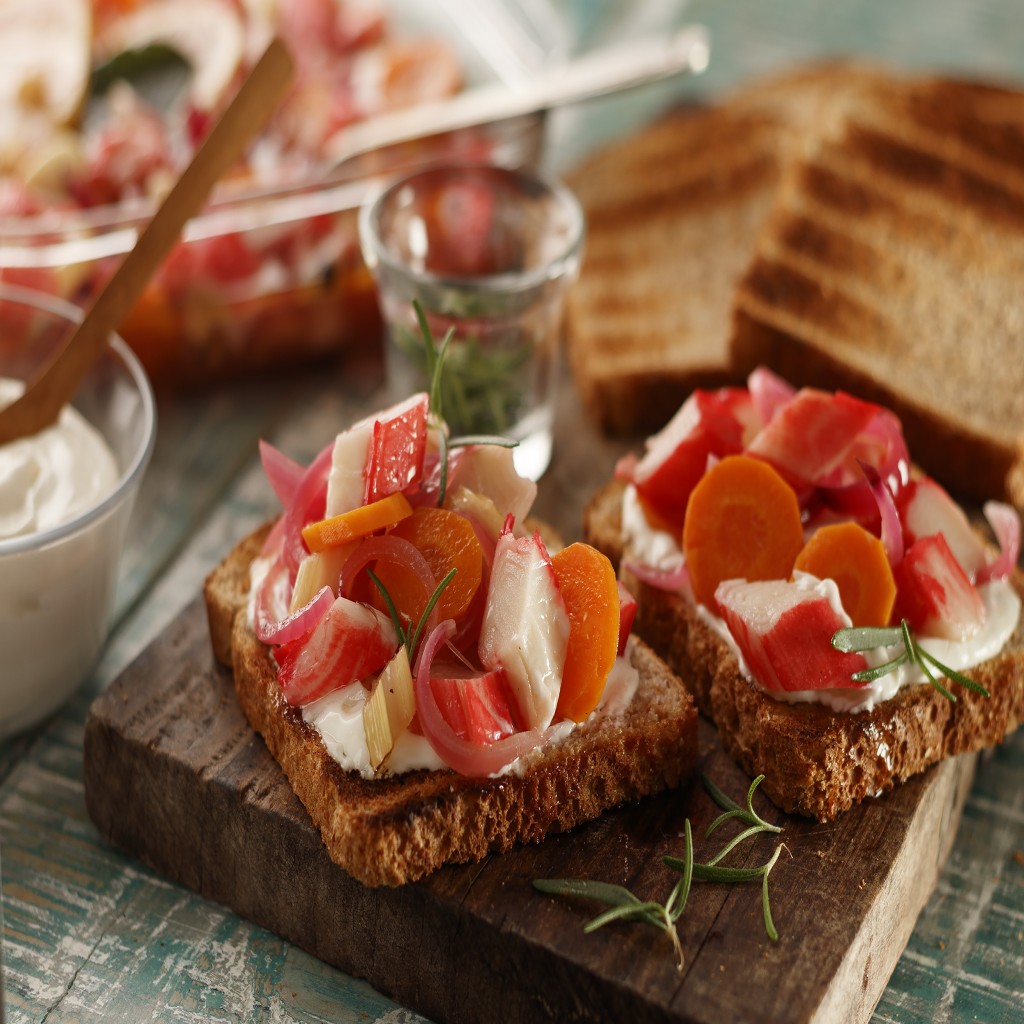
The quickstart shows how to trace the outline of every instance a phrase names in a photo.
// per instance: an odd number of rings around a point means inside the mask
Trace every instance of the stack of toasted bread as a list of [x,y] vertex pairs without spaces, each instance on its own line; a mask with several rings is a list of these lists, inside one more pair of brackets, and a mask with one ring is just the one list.
[[593,156],[570,177],[589,218],[588,252],[569,310],[569,353],[583,401],[601,427],[613,433],[650,432],[664,423],[692,388],[742,378],[757,364],[769,365],[795,384],[847,389],[891,407],[901,418],[912,452],[926,470],[966,497],[1004,497],[1024,506],[1024,194],[1024,94],[1006,88],[944,78],[898,77],[876,68],[829,63],[748,85],[713,107],[678,112]]

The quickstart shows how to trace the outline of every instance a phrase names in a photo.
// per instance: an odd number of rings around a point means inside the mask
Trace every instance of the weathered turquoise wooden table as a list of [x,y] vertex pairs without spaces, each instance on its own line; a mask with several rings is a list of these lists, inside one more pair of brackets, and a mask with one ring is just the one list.
[[[82,731],[88,705],[197,593],[205,574],[233,543],[274,510],[274,500],[257,467],[256,439],[264,435],[297,458],[308,458],[341,426],[374,403],[381,377],[373,359],[355,354],[352,363],[331,373],[252,383],[161,404],[158,448],[136,509],[132,537],[121,577],[116,628],[95,674],[52,721],[0,748],[0,852],[2,876],[4,1007],[11,1022],[110,1021],[415,1021],[417,1015],[226,910],[172,884],[102,842],[85,812],[82,782]],[[551,119],[551,166],[564,167],[601,139],[616,135],[673,96],[706,96],[748,75],[825,53],[861,51],[906,66],[963,70],[1024,80],[1024,12],[1015,0],[835,4],[826,0],[703,0],[690,5],[687,15],[708,24],[713,34],[713,65],[703,79],[593,104]],[[981,762],[948,863],[875,1012],[875,1021],[1024,1021],[1024,736],[1020,732]],[[657,4],[591,5],[580,0],[563,8],[583,46],[662,16]],[[576,522],[586,495],[573,489],[574,467],[559,464],[556,442],[555,461],[541,488],[541,504]],[[573,429],[580,411],[566,381],[559,429]]]

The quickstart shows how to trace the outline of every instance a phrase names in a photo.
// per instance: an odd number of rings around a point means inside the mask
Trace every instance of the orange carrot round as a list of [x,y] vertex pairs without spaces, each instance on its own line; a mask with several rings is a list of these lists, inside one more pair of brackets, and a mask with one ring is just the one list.
[[797,556],[794,567],[822,579],[828,578],[836,581],[844,609],[855,626],[888,626],[896,595],[896,585],[882,542],[854,521],[820,527]]
[[607,677],[617,656],[619,623],[619,594],[615,572],[607,557],[587,544],[575,543],[550,556],[552,565],[569,620],[570,630],[556,715],[580,722],[595,708],[601,697]]
[[[439,620],[450,619],[458,620],[467,612],[481,583],[483,571],[483,552],[481,543],[471,523],[461,514],[442,508],[421,508],[396,525],[391,533],[410,542],[421,551],[439,583],[454,568],[458,571],[439,598],[437,605]],[[398,567],[382,567],[380,578],[398,604],[390,582],[393,574],[397,575]]]
[[317,552],[361,538],[396,523],[412,514],[412,508],[403,494],[397,492],[369,504],[323,520],[308,524],[302,531],[302,536],[311,552]]
[[725,457],[708,471],[694,489],[689,498],[683,530],[683,547],[692,587],[697,601],[714,610],[716,606],[714,595],[718,584],[726,579],[744,578],[748,581],[787,578],[791,575],[794,562],[804,543],[800,512],[795,492],[767,462],[743,455]]

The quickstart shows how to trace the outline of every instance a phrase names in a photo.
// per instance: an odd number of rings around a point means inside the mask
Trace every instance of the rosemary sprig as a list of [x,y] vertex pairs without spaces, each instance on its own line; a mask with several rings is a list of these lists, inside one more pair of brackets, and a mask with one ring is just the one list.
[[734,818],[746,822],[749,827],[735,837],[712,859],[707,863],[714,865],[724,858],[738,845],[746,839],[762,832],[780,833],[782,828],[764,821],[754,810],[752,804],[753,794],[765,777],[762,773],[752,781],[747,793],[747,807],[743,808],[718,788],[708,776],[701,774],[702,783],[707,791],[719,806],[726,810],[710,825],[705,834],[706,839],[724,822]]
[[767,832],[778,834],[782,829],[765,821],[752,809],[753,794],[763,779],[762,775],[755,779],[748,790],[746,808],[741,807],[705,776],[702,780],[709,794],[724,811],[708,828],[705,839],[723,823],[733,818],[746,822],[749,826],[706,863],[695,862],[690,820],[684,820],[685,853],[681,859],[667,854],[662,860],[665,865],[680,872],[681,876],[664,904],[654,901],[644,901],[623,886],[583,879],[540,879],[533,882],[535,888],[547,894],[590,899],[608,905],[609,909],[587,922],[583,930],[588,933],[612,921],[635,920],[660,929],[668,935],[676,952],[678,970],[683,970],[684,959],[676,925],[685,908],[693,880],[731,884],[762,880],[762,909],[766,932],[770,940],[778,941],[778,933],[771,914],[768,883],[769,876],[784,846],[779,844],[766,864],[751,868],[721,866],[719,862],[740,843],[758,833]]
[[[677,959],[677,967],[681,971],[684,965],[684,956],[676,925],[685,908],[692,879],[692,870],[684,870],[680,879],[673,888],[665,904],[654,901],[641,901],[634,893],[622,886],[598,881],[571,879],[537,879],[532,883],[538,891],[553,895],[590,899],[608,905],[609,909],[594,917],[584,925],[584,932],[588,934],[613,921],[620,920],[636,920],[664,931],[672,943]],[[688,818],[685,822],[685,862],[692,867],[693,861],[692,834]]]
[[436,429],[439,449],[439,480],[438,507],[443,506],[446,495],[449,465],[448,455],[451,448],[485,444],[509,448],[517,447],[519,442],[499,435],[489,434],[477,434],[450,438],[443,410],[446,377],[444,373],[445,363],[454,334],[454,327],[449,328],[439,346],[435,341],[424,310],[419,300],[413,300],[413,307],[422,337],[422,347],[429,386],[430,425]]
[[391,596],[383,583],[372,570],[367,569],[367,574],[378,590],[387,608],[400,643],[406,646],[409,660],[413,664],[416,647],[423,629],[440,596],[456,575],[458,569],[453,567],[436,587],[422,613],[415,628],[411,633],[402,623],[401,618]]
[[898,627],[865,627],[841,629],[834,634],[831,642],[836,649],[845,653],[863,652],[881,647],[890,647],[901,643],[904,649],[890,660],[881,665],[852,674],[852,679],[859,682],[872,681],[890,673],[909,661],[917,666],[936,690],[953,703],[957,701],[956,696],[936,679],[932,669],[936,669],[945,678],[987,698],[991,695],[986,688],[974,680],[945,665],[923,648],[912,637],[907,621],[903,619]]
[[524,395],[528,391],[526,376],[533,344],[527,340],[511,348],[491,346],[474,337],[461,337],[451,346],[444,375],[437,374],[437,356],[453,339],[453,327],[449,330],[440,346],[435,344],[421,306],[417,299],[414,304],[420,337],[412,330],[395,331],[394,342],[415,369],[430,383],[431,409],[437,411],[444,407],[446,417],[456,430],[475,433],[482,432],[501,434],[507,431],[521,415]]

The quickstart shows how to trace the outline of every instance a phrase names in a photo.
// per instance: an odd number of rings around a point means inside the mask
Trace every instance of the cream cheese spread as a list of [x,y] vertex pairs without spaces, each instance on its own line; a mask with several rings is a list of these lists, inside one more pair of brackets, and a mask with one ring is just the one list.
[[[48,530],[64,524],[98,504],[115,490],[119,474],[114,455],[101,435],[73,408],[65,407],[56,423],[34,435],[0,446],[0,539],[8,539]],[[0,408],[20,397],[24,386],[20,381],[0,377]]]
[[[1016,629],[1021,609],[1020,598],[1007,580],[995,580],[977,587],[985,608],[985,620],[981,629],[964,642],[923,635],[915,636],[915,642],[949,668],[964,671],[998,654]],[[896,695],[902,687],[928,681],[917,665],[907,664],[861,687],[787,692],[771,691],[773,698],[789,703],[818,703],[840,712],[865,712]],[[673,569],[682,564],[683,554],[679,544],[671,534],[650,526],[638,501],[634,486],[628,485],[623,500],[623,532],[628,555],[656,569]],[[726,642],[736,657],[743,675],[755,682],[725,622],[703,605],[697,605],[697,613],[703,623]],[[795,573],[794,577],[801,585],[826,598],[848,626],[850,620],[842,607],[837,586],[830,580],[822,581],[803,573]],[[864,652],[870,666],[882,665],[902,651],[900,646]]]

